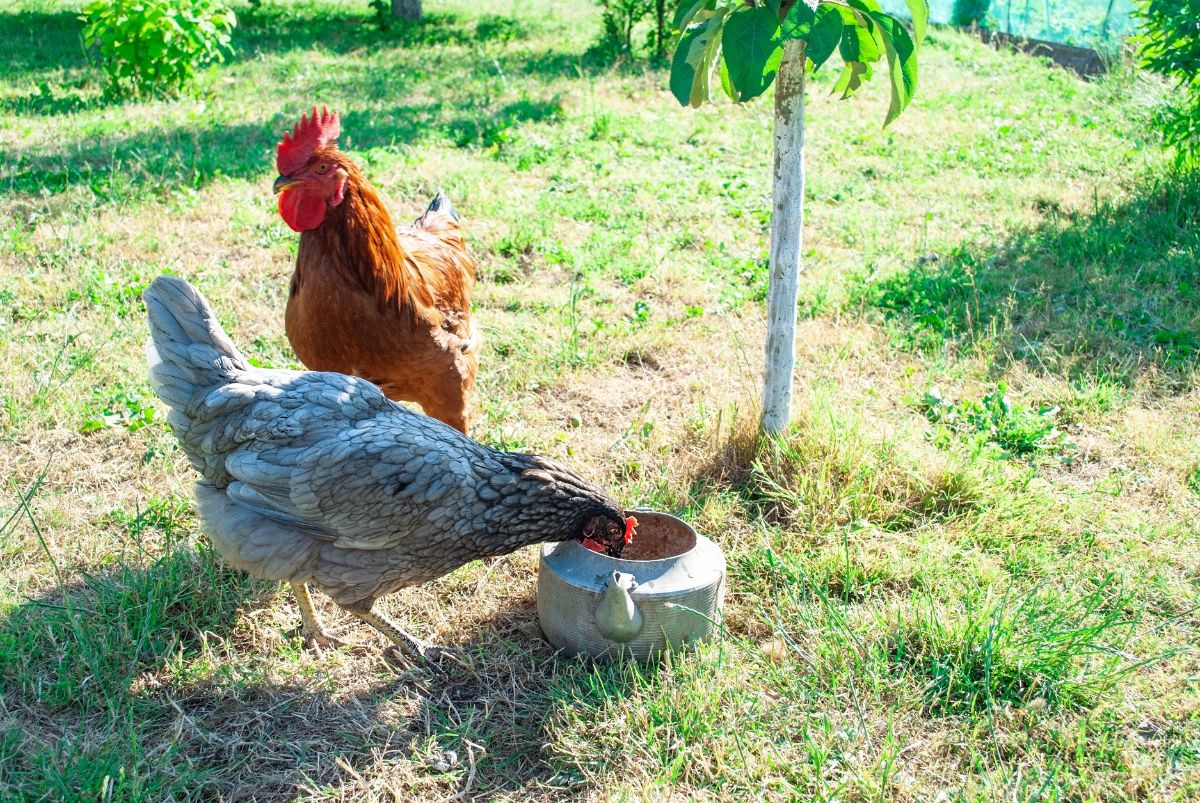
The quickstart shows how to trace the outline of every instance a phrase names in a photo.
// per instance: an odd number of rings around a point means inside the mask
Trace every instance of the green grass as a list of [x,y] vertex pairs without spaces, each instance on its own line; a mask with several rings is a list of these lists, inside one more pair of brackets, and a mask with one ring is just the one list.
[[1154,364],[1161,371],[1160,383],[1184,382],[1192,375],[1200,345],[1196,266],[1200,251],[1196,222],[1200,203],[1195,182],[1176,178],[1150,180],[1138,188],[1138,196],[1118,202],[1096,196],[1084,211],[1063,211],[1058,202],[1038,199],[1046,218],[1031,228],[1009,233],[998,248],[956,247],[944,256],[932,251],[913,266],[878,280],[875,274],[865,274],[854,298],[859,304],[881,310],[900,343],[934,352],[947,346],[999,349],[1004,358],[1034,362],[1043,370],[1086,378],[1098,376],[1128,384],[1144,378],[1146,364]]
[[[891,128],[880,130],[887,89],[878,82],[847,103],[828,96],[833,76],[817,75],[808,108],[809,167],[794,426],[781,442],[753,442],[767,278],[771,103],[690,111],[673,104],[663,71],[636,63],[612,68],[587,55],[600,15],[591,4],[436,3],[426,23],[379,32],[358,0],[240,6],[235,56],[184,99],[116,103],[102,98],[103,76],[80,47],[77,3],[25,0],[0,13],[0,672],[0,799],[180,799],[541,799],[1188,800],[1200,795],[1200,595],[1195,556],[1200,553],[1200,319],[1197,312],[1200,192],[1170,171],[1148,125],[1165,88],[1125,67],[1092,82],[943,29],[929,32],[916,101]],[[196,525],[188,467],[145,383],[142,288],[165,270],[199,284],[238,343],[258,365],[295,366],[281,319],[297,238],[278,218],[270,191],[275,139],[315,100],[343,112],[343,142],[401,219],[416,217],[439,186],[454,198],[481,264],[475,309],[486,335],[473,430],[485,443],[552,453],[612,488],[624,502],[677,511],[725,548],[730,576],[720,640],[657,665],[594,664],[554,656],[537,631],[532,549],[381,601],[408,628],[466,651],[469,668],[440,676],[396,669],[382,659],[378,639],[326,608],[353,646],[315,656],[301,648],[296,608],[283,589],[224,569]]]

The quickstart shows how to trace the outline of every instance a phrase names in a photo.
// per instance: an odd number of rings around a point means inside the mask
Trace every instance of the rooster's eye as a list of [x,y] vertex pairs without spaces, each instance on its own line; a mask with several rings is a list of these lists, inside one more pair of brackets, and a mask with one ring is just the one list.
[[323,163],[318,166],[316,170],[319,174],[323,174],[327,173],[330,167],[329,163]]

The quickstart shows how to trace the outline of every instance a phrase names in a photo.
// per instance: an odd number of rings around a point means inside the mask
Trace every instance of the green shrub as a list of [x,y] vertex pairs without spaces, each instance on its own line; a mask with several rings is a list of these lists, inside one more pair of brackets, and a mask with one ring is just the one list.
[[955,0],[953,5],[950,22],[955,25],[966,26],[983,23],[991,6],[991,0]]
[[234,13],[223,0],[96,0],[83,9],[85,44],[99,48],[109,80],[108,92],[115,96],[177,93],[191,84],[198,67],[223,60],[230,47],[231,31],[237,22]]
[[599,0],[602,8],[602,33],[592,48],[592,52],[611,60],[638,55],[634,43],[634,28],[649,16],[652,26],[646,37],[646,50],[652,57],[665,58],[669,39],[669,23],[666,0]]
[[1182,167],[1195,167],[1200,164],[1200,0],[1141,0],[1135,14],[1142,20],[1142,30],[1137,39],[1141,61],[1144,67],[1176,81],[1176,90],[1169,104],[1156,120],[1167,143],[1175,148],[1178,163]]

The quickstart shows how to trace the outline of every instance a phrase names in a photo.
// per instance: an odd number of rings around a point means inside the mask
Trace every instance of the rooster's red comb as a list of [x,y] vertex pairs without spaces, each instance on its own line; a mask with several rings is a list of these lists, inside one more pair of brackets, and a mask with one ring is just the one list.
[[324,105],[320,111],[314,106],[310,117],[302,116],[290,134],[286,133],[277,147],[277,169],[280,175],[289,175],[302,169],[315,150],[336,141],[340,133],[340,120],[337,112],[330,112]]

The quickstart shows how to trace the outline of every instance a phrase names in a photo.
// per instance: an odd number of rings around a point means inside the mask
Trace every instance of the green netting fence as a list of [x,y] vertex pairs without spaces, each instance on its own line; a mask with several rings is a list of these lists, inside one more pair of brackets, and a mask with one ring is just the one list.
[[[980,25],[995,31],[1060,43],[1094,48],[1103,52],[1115,50],[1122,40],[1134,32],[1136,22],[1132,16],[1134,0],[990,0],[974,0],[974,5],[987,8]],[[931,21],[950,23],[955,0],[930,0]],[[880,0],[886,11],[907,16],[903,0]]]

